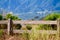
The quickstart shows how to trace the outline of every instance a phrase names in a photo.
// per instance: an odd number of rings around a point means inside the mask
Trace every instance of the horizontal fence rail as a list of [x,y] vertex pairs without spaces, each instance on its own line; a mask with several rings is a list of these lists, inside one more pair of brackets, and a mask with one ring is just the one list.
[[2,20],[1,19],[0,24],[8,24],[8,20]]
[[[57,31],[55,30],[37,30],[37,32],[42,33],[53,34],[57,34]],[[14,33],[25,33],[23,32],[31,33],[33,31],[29,30],[13,30]]]
[[17,21],[13,21],[13,24],[57,24],[57,21],[27,21],[29,20],[26,21],[22,20],[24,21],[19,21],[15,20]]

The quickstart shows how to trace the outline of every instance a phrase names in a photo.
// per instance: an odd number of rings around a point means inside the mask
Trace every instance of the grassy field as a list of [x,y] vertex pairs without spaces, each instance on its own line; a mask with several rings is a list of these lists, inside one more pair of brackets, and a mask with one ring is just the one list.
[[[43,31],[43,28],[42,27],[38,28],[40,27],[37,27],[41,25],[27,25],[27,28],[24,28],[26,27],[19,29],[22,30],[27,30],[28,27],[28,30],[32,30],[32,32],[31,33],[27,33],[27,31],[19,34],[14,34],[13,36],[9,35],[6,34],[8,33],[6,33],[1,30],[0,31],[0,40],[57,40],[57,34],[50,34],[42,33],[42,34],[37,31],[42,29]],[[49,30],[53,30],[51,28],[46,29],[48,30],[49,29]],[[32,28],[31,29],[31,27],[32,27]],[[44,30],[45,30],[45,29],[44,29]]]
[[8,34],[3,34],[0,38],[0,40],[57,40],[57,36],[54,34],[49,34],[51,35],[43,34],[33,33],[29,34],[27,33],[23,33],[21,34],[15,34],[12,36],[6,35]]

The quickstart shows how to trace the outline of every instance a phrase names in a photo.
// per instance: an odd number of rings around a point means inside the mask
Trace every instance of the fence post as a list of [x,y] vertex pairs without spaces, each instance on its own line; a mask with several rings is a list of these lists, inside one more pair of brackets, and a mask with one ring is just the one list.
[[60,19],[58,19],[57,22],[57,39],[60,40],[60,37],[59,39],[60,35]]
[[13,35],[13,29],[12,24],[13,24],[11,19],[8,19],[8,35]]

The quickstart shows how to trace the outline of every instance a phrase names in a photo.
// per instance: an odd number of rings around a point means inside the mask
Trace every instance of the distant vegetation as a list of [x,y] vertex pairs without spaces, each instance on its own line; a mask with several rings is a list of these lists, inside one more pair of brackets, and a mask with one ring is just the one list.
[[56,19],[60,18],[60,13],[52,13],[43,18],[43,20],[58,20]]
[[0,15],[0,20],[4,19],[3,18],[1,14]]
[[26,28],[29,30],[33,29],[32,28],[32,26],[28,24],[27,26],[26,24]]
[[16,20],[22,20],[20,18],[11,14],[7,14],[5,18],[7,19],[11,18],[9,19]]
[[16,20],[21,20],[21,18],[19,18],[19,17],[9,13],[7,14],[6,15],[3,19],[3,17],[0,13],[0,20],[5,20],[9,19]]

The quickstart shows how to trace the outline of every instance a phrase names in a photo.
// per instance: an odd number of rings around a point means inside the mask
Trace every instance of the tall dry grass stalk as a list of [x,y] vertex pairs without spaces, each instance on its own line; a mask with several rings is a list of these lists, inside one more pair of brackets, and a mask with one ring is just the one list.
[[36,29],[35,25],[31,30],[30,34],[29,32],[28,34],[26,29],[26,32],[24,34],[27,39],[25,40],[57,40],[57,34],[49,34],[44,31],[43,33],[40,33],[40,31]]

